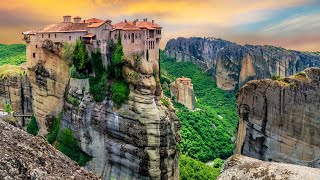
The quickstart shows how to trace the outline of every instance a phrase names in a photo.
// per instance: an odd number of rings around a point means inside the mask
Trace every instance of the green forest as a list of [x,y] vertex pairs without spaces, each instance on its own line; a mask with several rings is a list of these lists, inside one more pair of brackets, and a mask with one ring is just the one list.
[[[217,175],[214,170],[209,169],[213,167],[204,168],[205,164],[198,161],[206,162],[218,158],[225,159],[232,155],[234,147],[232,139],[235,135],[238,120],[236,112],[235,94],[221,90],[216,85],[211,76],[206,73],[191,62],[176,62],[174,58],[170,58],[161,52],[161,59],[160,63],[161,71],[161,83],[167,82],[168,84],[176,79],[176,78],[184,76],[192,79],[195,94],[197,101],[196,103],[197,111],[192,112],[180,104],[176,103],[174,105],[177,110],[176,114],[181,119],[181,128],[180,132],[182,136],[182,141],[180,145],[180,149],[182,154],[180,161],[181,173],[181,177],[189,177],[189,179],[214,179]],[[199,174],[207,174],[203,176],[198,176],[199,172],[191,169],[196,167],[192,166],[202,167],[202,172]],[[164,92],[166,95],[170,97],[170,91],[163,86]]]
[[16,65],[20,65],[21,63],[26,62],[26,46],[23,44],[12,44],[10,45],[0,44],[0,66],[6,64]]

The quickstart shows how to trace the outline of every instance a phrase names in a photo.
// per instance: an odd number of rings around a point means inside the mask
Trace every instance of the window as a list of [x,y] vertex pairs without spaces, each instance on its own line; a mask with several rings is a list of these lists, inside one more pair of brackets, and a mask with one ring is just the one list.
[[37,44],[36,47],[37,49]]
[[48,38],[50,38],[50,34],[48,34]]
[[125,33],[124,38],[126,41],[126,35]]
[[44,34],[42,34],[42,38],[44,38]]
[[134,33],[132,33],[131,36],[132,36],[131,41],[131,43],[134,43]]
[[56,34],[55,33],[55,38],[57,38]]
[[141,33],[139,33],[139,39],[143,38],[142,37]]
[[33,58],[37,57],[36,56],[34,52],[33,54]]
[[69,41],[71,41],[71,36],[69,36]]
[[128,36],[128,39],[130,39],[130,33]]
[[138,35],[136,33],[135,35],[135,39],[138,39]]

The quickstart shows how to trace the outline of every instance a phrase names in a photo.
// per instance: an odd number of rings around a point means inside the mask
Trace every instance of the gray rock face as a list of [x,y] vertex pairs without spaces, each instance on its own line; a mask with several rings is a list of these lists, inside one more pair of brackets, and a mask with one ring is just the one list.
[[227,160],[224,165],[222,173],[218,176],[218,180],[225,180],[229,179],[236,180],[259,179],[259,180],[270,179],[293,179],[298,180],[305,179],[309,179],[320,180],[320,169],[306,167],[295,165],[279,163],[271,162],[265,162],[251,158],[239,155],[234,155]]
[[11,125],[0,120],[0,145],[1,149],[0,158],[0,179],[15,179],[19,180],[26,179],[87,179],[98,179],[98,177],[78,166],[74,162],[57,150],[44,140],[33,136],[24,131],[14,127]]
[[273,75],[278,75],[282,77],[289,76],[301,71],[309,67],[320,67],[320,55],[313,55],[296,51],[293,51],[271,46],[258,46],[248,45],[242,46],[225,40],[212,38],[179,38],[177,39],[173,39],[168,42],[165,49],[166,54],[177,59],[177,61],[191,61],[210,73],[216,81],[219,88],[226,90],[237,90],[247,82],[251,80],[269,78]]
[[[65,111],[63,115],[63,126],[72,129],[81,143],[81,149],[94,158],[88,165],[87,168],[104,179],[108,179],[112,178],[119,179],[168,179],[179,180],[179,151],[177,145],[180,140],[179,130],[180,126],[179,121],[174,112],[170,110],[161,104],[161,88],[159,85],[159,77],[153,75],[152,66],[147,60],[141,59],[140,61],[141,65],[136,67],[130,66],[129,61],[123,69],[123,73],[130,85],[130,91],[129,100],[122,104],[121,108],[115,108],[112,101],[107,97],[102,103],[96,103],[93,98],[89,93],[89,84],[87,80],[79,80],[71,79],[69,85],[68,94],[77,99],[79,103],[74,103],[66,102],[64,107]],[[150,69],[149,74],[142,73],[142,69]],[[138,75],[133,78],[134,72]]]
[[289,163],[303,165],[313,167],[320,167],[320,70],[319,68],[308,68],[302,72],[287,78],[276,80],[260,80],[250,81],[240,89],[237,99],[237,107],[240,119],[238,131],[236,152],[241,154],[263,160]]

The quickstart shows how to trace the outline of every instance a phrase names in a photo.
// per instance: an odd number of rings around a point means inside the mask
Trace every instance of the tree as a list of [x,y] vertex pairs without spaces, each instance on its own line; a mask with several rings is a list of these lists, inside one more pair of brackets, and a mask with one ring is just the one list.
[[118,106],[120,106],[122,102],[124,102],[127,98],[128,100],[128,98],[130,91],[128,87],[128,84],[124,82],[116,82],[112,87],[112,101]]
[[74,65],[73,64],[70,68],[70,77],[75,78],[77,77],[77,73],[76,69]]
[[38,133],[39,129],[38,124],[35,117],[34,118],[34,114],[31,118],[31,120],[28,125],[27,127],[27,131],[28,133],[34,135],[35,137]]
[[82,71],[86,69],[90,69],[90,61],[87,50],[86,49],[85,45],[82,41],[78,39],[76,42],[75,48],[74,51],[73,63],[76,68],[78,71]]
[[62,54],[63,59],[70,65],[74,64],[73,63],[74,52],[75,48],[75,44],[73,43],[71,43],[65,42],[63,47]]
[[124,58],[124,54],[122,45],[121,41],[121,37],[120,32],[119,32],[116,48],[112,59],[112,63],[114,68],[115,77],[118,79],[122,79],[122,66]]

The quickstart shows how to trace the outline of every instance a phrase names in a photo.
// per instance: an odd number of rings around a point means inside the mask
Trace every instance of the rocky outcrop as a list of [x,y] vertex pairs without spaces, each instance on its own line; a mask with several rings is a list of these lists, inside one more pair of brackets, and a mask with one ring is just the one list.
[[320,179],[320,169],[306,167],[295,165],[271,162],[265,162],[251,158],[239,155],[235,155],[226,160],[222,172],[218,177],[217,180],[224,180],[229,179],[236,180],[253,179],[257,179],[261,180],[266,179]]
[[[4,109],[4,105],[6,104],[10,104],[12,105],[12,109],[15,113],[24,114],[28,114],[32,113],[32,103],[31,86],[28,77],[24,74],[22,69],[19,67],[6,67],[9,68],[18,68],[22,70],[15,72],[11,72],[10,76],[6,76],[0,79],[0,109]],[[16,117],[16,122],[15,124],[23,128],[26,124],[27,119],[24,117]]]
[[98,179],[97,177],[77,165],[67,157],[57,150],[44,140],[33,136],[0,120],[0,145],[1,149],[0,158],[0,179]]
[[191,61],[211,74],[216,82],[218,87],[225,90],[237,90],[250,80],[269,78],[273,75],[278,75],[282,77],[289,76],[301,71],[309,67],[320,67],[320,56],[301,52],[288,50],[272,46],[260,46],[246,45],[242,46],[225,40],[213,38],[179,38],[168,41],[164,52],[170,56],[176,58],[177,61]]
[[241,154],[263,160],[289,163],[303,165],[313,167],[320,167],[320,134],[320,68],[308,68],[302,72],[290,77],[276,80],[255,80],[249,82],[241,88],[237,97],[237,107],[240,118],[238,130],[237,143],[236,151]]
[[110,179],[111,177],[117,179],[179,179],[179,151],[177,145],[180,140],[179,129],[179,120],[175,115],[174,111],[169,110],[165,106],[161,104],[161,90],[159,78],[159,68],[154,66],[141,56],[134,56],[135,60],[128,55],[123,70],[123,75],[130,84],[130,92],[129,99],[119,108],[114,107],[113,103],[110,99],[110,94],[107,94],[107,98],[101,103],[96,103],[93,98],[89,93],[89,85],[88,80],[83,80],[71,79],[68,92],[69,99],[76,99],[76,101],[67,101],[64,107],[65,111],[63,115],[63,126],[72,129],[81,143],[81,149],[94,158],[87,166],[88,169],[93,171],[104,179]]
[[175,100],[175,102],[181,103],[189,109],[192,110],[194,110],[196,106],[195,107],[196,100],[194,95],[193,84],[191,83],[191,79],[183,77],[182,78],[178,78],[173,82],[170,85],[170,90],[171,98]]
[[34,46],[27,46],[29,52],[36,52],[34,59],[28,60],[27,65],[27,75],[30,81],[32,89],[32,96],[33,112],[39,123],[40,127],[40,134],[46,134],[47,130],[46,124],[50,124],[52,122],[45,122],[51,120],[50,116],[56,116],[62,110],[64,103],[64,95],[69,79],[69,66],[66,61],[61,58],[61,49],[62,45],[59,43],[56,44],[49,40],[45,40],[42,45],[38,47]]

